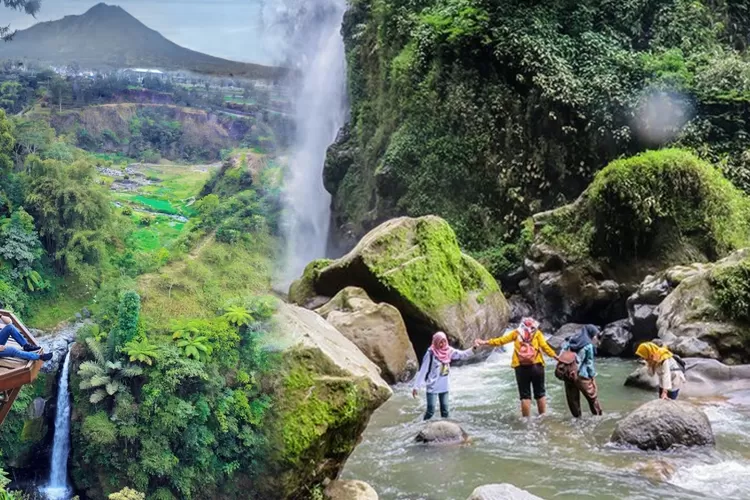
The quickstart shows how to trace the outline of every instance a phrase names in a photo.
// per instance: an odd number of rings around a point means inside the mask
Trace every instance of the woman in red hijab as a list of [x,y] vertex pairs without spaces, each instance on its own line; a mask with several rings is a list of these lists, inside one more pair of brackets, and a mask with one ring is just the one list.
[[436,332],[433,337],[431,345],[425,354],[421,364],[419,372],[414,380],[412,394],[416,399],[419,387],[426,386],[427,390],[427,408],[423,420],[429,420],[434,415],[436,399],[439,399],[441,418],[449,418],[448,398],[449,390],[449,378],[451,362],[468,358],[474,353],[474,347],[463,351],[452,348],[449,344],[446,334],[442,332]]

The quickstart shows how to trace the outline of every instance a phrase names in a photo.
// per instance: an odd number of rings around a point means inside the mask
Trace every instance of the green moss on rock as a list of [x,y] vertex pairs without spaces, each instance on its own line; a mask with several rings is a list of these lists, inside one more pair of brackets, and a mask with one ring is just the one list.
[[303,306],[312,298],[316,295],[314,287],[314,282],[319,271],[329,265],[332,261],[328,259],[319,259],[311,262],[307,265],[302,276],[291,284],[288,295],[288,300],[295,304]]
[[591,185],[576,203],[538,216],[537,241],[557,248],[574,260],[592,258],[613,263],[629,262],[646,259],[668,265],[682,264],[719,258],[750,243],[750,199],[728,181],[719,170],[687,151],[676,149],[664,149],[644,153],[625,159],[613,161],[597,175]]

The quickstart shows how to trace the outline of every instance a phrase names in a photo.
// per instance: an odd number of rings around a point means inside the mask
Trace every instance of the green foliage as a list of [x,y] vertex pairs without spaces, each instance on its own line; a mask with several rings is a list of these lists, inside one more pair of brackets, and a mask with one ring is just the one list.
[[130,342],[136,337],[138,330],[138,324],[141,305],[140,297],[137,292],[131,290],[123,293],[121,297],[118,309],[118,320],[116,330],[115,346],[120,347]]
[[117,439],[117,430],[115,425],[105,412],[101,411],[92,415],[85,417],[82,427],[83,436],[88,440],[100,446],[106,446],[114,444]]
[[126,487],[118,492],[109,495],[108,498],[110,500],[146,500],[146,495],[135,490]]
[[594,225],[594,250],[599,254],[613,258],[635,258],[647,256],[658,237],[668,230],[672,238],[678,241],[687,240],[712,260],[748,244],[750,236],[750,200],[721,175],[719,171],[691,154],[680,150],[668,149],[648,152],[627,159],[614,161],[599,173],[587,192]]
[[403,214],[413,216],[436,214],[448,220],[455,229],[463,248],[487,262],[496,274],[520,264],[515,247],[527,216],[574,201],[607,162],[656,146],[641,122],[644,101],[656,90],[671,98],[689,122],[679,135],[665,138],[694,150],[717,165],[734,184],[750,191],[750,136],[744,133],[748,98],[748,57],[746,40],[739,34],[749,17],[735,2],[707,2],[688,0],[645,0],[618,2],[552,0],[547,2],[468,0],[356,0],[346,14],[343,30],[347,52],[351,122],[329,152],[323,179],[332,195],[338,225],[362,234],[380,220]]
[[81,280],[92,284],[98,281],[105,252],[103,238],[111,210],[107,193],[94,180],[95,172],[93,164],[85,160],[77,161],[71,164],[66,164],[53,160],[42,160],[31,154],[26,161],[26,168],[30,171],[29,192],[26,198],[29,211],[34,217],[44,246],[58,265],[58,269],[75,275]]
[[209,340],[207,336],[201,334],[198,328],[190,327],[174,332],[172,337],[175,342],[177,347],[182,350],[186,357],[198,360],[206,360],[211,354],[213,350],[212,346],[209,344]]
[[89,351],[93,356],[95,360],[83,362],[79,367],[78,375],[81,379],[80,384],[80,390],[93,390],[88,400],[93,404],[97,404],[111,397],[119,397],[128,392],[127,380],[144,374],[142,368],[135,365],[125,364],[119,361],[115,362],[107,360],[104,351],[104,346],[93,338],[87,338],[86,343]]
[[231,324],[237,326],[247,326],[253,321],[253,317],[250,313],[245,307],[236,305],[237,306],[229,306],[224,314],[224,318]]
[[744,323],[750,323],[750,260],[746,259],[735,265],[717,268],[710,277],[711,281],[713,296],[726,316],[736,321]]
[[157,345],[152,344],[148,339],[144,338],[139,340],[133,340],[125,344],[122,351],[128,356],[130,361],[142,363],[151,366],[155,360],[157,360],[159,356],[159,349]]

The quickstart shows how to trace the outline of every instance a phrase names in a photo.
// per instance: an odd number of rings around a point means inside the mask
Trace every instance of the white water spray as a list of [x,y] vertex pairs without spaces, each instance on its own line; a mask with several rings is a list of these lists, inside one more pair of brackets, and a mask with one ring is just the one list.
[[284,53],[286,63],[299,71],[300,79],[295,88],[295,114],[296,132],[288,176],[285,180],[285,203],[284,230],[287,246],[280,286],[286,286],[301,274],[307,262],[325,256],[329,232],[331,196],[324,188],[322,176],[326,153],[346,119],[346,69],[344,45],[341,33],[341,27],[347,0],[277,0],[264,9],[264,15],[274,20],[267,28],[275,33],[274,48]]
[[68,483],[67,464],[70,447],[70,421],[71,407],[69,389],[69,373],[70,349],[65,358],[60,377],[58,389],[54,436],[51,460],[51,470],[49,484],[42,490],[49,500],[68,500],[71,496],[71,490]]

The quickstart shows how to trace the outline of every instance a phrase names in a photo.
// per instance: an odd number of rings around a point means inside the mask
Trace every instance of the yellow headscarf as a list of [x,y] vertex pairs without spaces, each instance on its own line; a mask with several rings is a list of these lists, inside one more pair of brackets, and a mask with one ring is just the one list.
[[652,342],[647,342],[639,345],[636,351],[636,355],[648,361],[655,359],[660,363],[669,358],[674,357],[671,351],[665,347],[661,347]]

